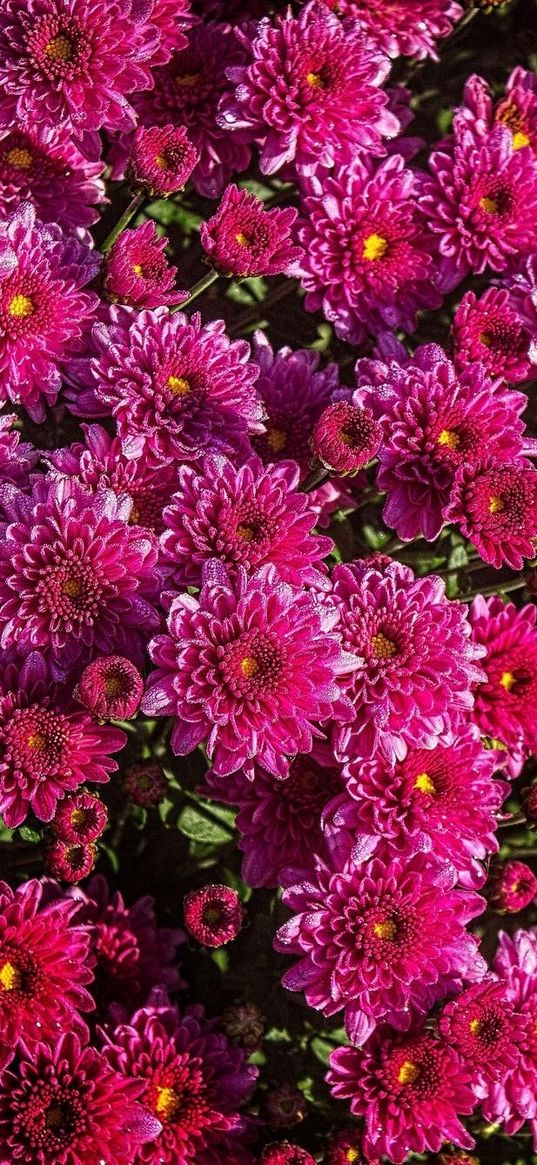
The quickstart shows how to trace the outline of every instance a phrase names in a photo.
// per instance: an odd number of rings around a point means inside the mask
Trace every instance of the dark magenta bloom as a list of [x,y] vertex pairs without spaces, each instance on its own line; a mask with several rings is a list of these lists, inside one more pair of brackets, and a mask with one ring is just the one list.
[[517,754],[520,750],[524,756],[537,750],[537,727],[535,723],[534,709],[537,698],[537,630],[535,626],[537,611],[532,602],[517,610],[513,603],[505,603],[498,595],[487,598],[479,596],[472,603],[469,615],[474,643],[486,648],[482,666],[487,680],[477,688],[473,716],[481,733]]
[[209,884],[186,895],[183,905],[183,916],[185,928],[191,936],[207,947],[217,948],[233,940],[240,931],[244,917],[242,905],[238,893],[225,885]]
[[311,439],[311,449],[314,456],[330,471],[343,475],[354,474],[363,468],[377,453],[382,439],[382,430],[370,409],[345,401],[340,401],[329,404],[315,423]]
[[261,1154],[260,1161],[260,1165],[315,1165],[314,1159],[304,1148],[286,1141],[265,1146]]
[[128,167],[128,176],[132,185],[143,187],[151,197],[168,197],[184,188],[199,158],[199,153],[190,141],[185,126],[176,126],[171,124],[163,126],[139,126],[134,137]]
[[165,253],[168,239],[158,235],[155,222],[149,221],[132,230],[125,230],[120,235],[105,258],[103,276],[104,288],[109,299],[139,308],[149,308],[182,303],[188,296],[188,292],[173,288],[178,269],[168,262]]
[[96,847],[92,842],[73,844],[57,838],[48,845],[45,854],[45,866],[48,873],[57,880],[69,884],[75,884],[88,876],[94,868],[96,856]]
[[503,465],[493,456],[474,466],[461,466],[455,475],[449,505],[446,510],[446,520],[457,522],[463,535],[473,543],[482,559],[497,569],[506,564],[516,570],[522,569],[526,560],[535,558],[535,540],[537,536],[537,471],[528,459],[521,457]]
[[514,859],[502,862],[497,862],[493,867],[487,888],[490,902],[494,909],[503,913],[517,913],[527,907],[535,898],[537,894],[537,878],[532,870],[526,863]]
[[284,209],[265,209],[261,200],[254,195],[231,184],[226,190],[215,214],[200,226],[201,243],[212,265],[224,275],[240,277],[265,276],[281,273],[292,275],[297,273],[302,250],[292,242],[291,231],[297,217],[297,211],[292,208]]
[[146,808],[150,808],[159,804],[164,798],[168,789],[168,782],[161,768],[152,762],[147,761],[132,765],[125,773],[122,778],[122,788],[126,795],[133,803]]
[[87,665],[81,676],[74,693],[76,699],[86,707],[89,712],[99,720],[126,720],[135,716],[139,708],[144,689],[144,683],[140,672],[130,660],[120,655],[100,656]]
[[85,790],[67,796],[59,803],[54,817],[51,823],[51,827],[56,837],[67,844],[88,844],[94,841],[104,832],[108,819],[108,812],[105,805],[96,795]]
[[444,1007],[439,1020],[440,1031],[447,1043],[454,1047],[463,1059],[475,1067],[481,1079],[479,1091],[490,1088],[491,1082],[504,1076],[506,1071],[516,1066],[519,1056],[519,1048],[525,1036],[525,1020],[507,997],[505,984],[487,976],[482,982],[471,986]]
[[451,334],[455,363],[460,368],[470,367],[477,363],[482,363],[492,378],[502,377],[511,383],[526,379],[530,375],[531,366],[529,353],[531,336],[522,318],[516,310],[508,291],[504,289],[488,288],[479,300],[471,290],[463,297],[454,316]]
[[421,60],[428,56],[437,59],[436,41],[449,35],[455,23],[464,14],[461,5],[452,0],[413,0],[410,10],[406,0],[390,0],[390,6],[386,6],[385,0],[322,0],[332,9],[343,16],[356,18],[368,38],[390,57],[408,56]]

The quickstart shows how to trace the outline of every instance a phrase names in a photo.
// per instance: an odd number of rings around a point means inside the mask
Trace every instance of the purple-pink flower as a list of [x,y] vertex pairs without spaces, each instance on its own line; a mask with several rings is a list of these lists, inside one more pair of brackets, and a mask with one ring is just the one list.
[[481,665],[487,679],[476,690],[473,717],[481,733],[502,744],[515,753],[521,749],[524,754],[537,751],[537,728],[534,711],[537,694],[537,630],[535,626],[537,610],[532,602],[519,609],[495,595],[487,599],[479,595],[471,604],[469,617],[474,642],[486,650]]
[[511,296],[506,289],[488,288],[478,300],[473,291],[468,291],[461,301],[454,316],[451,332],[451,338],[456,366],[463,369],[481,363],[492,378],[500,377],[510,382],[516,382],[527,378],[531,369],[529,350],[531,337],[523,319],[515,309]]
[[302,255],[302,249],[292,243],[291,231],[297,216],[296,209],[265,209],[261,200],[254,195],[231,184],[226,189],[215,214],[200,226],[201,243],[207,256],[214,268],[223,274],[242,278],[273,275],[280,273],[291,275],[298,273],[298,265]]
[[240,898],[237,892],[228,886],[221,884],[208,884],[187,893],[183,903],[183,918],[185,927],[190,935],[208,948],[218,948],[233,940],[240,931],[244,918],[244,914]]
[[370,40],[391,57],[396,58],[403,54],[421,60],[430,55],[437,60],[436,41],[449,35],[455,23],[464,14],[461,5],[451,0],[413,0],[411,10],[406,0],[391,0],[388,8],[384,0],[322,0],[328,6],[343,16],[355,18]]
[[128,166],[128,176],[132,185],[142,187],[153,197],[165,198],[181,190],[185,185],[199,159],[199,153],[189,140],[185,127],[170,124],[163,126],[139,126],[134,136]]
[[521,1041],[520,1052],[515,1064],[490,1084],[481,1104],[485,1119],[502,1125],[505,1133],[510,1137],[520,1129],[525,1120],[530,1121],[533,1135],[533,1147],[537,1145],[537,936],[533,927],[529,930],[517,930],[512,936],[500,931],[498,948],[492,966],[493,971],[506,991],[507,1003],[524,1018],[524,1033]]
[[469,539],[476,548],[482,560],[498,569],[505,564],[516,570],[522,569],[525,559],[534,559],[537,534],[537,471],[528,459],[523,457],[514,458],[506,464],[499,460],[492,450],[492,456],[470,465],[461,464],[455,475],[449,503],[444,515],[448,521],[457,522],[464,537]]
[[25,129],[13,128],[0,138],[0,207],[5,217],[25,201],[33,203],[42,222],[58,223],[64,231],[91,226],[98,218],[98,205],[104,201],[104,184],[101,177],[105,164],[101,160],[90,161],[81,152],[64,129],[28,125]]
[[18,418],[13,414],[7,414],[0,411],[0,480],[3,485],[7,483],[21,485],[26,481],[39,456],[39,451],[33,448],[31,444],[20,441],[20,433],[15,429],[14,424]]
[[166,236],[159,237],[154,221],[147,221],[135,229],[122,232],[106,256],[103,273],[104,288],[109,299],[139,308],[149,308],[182,303],[188,296],[188,292],[173,287],[178,269],[168,262],[165,252],[168,241]]
[[519,1047],[525,1033],[525,1019],[516,1011],[512,1002],[507,999],[505,984],[488,975],[482,982],[470,986],[443,1008],[439,1022],[440,1031],[446,1042],[456,1049],[460,1056],[476,1070],[478,1077],[476,1084],[476,1095],[486,1095],[491,1081],[502,1078],[506,1071],[516,1065],[519,1055]]

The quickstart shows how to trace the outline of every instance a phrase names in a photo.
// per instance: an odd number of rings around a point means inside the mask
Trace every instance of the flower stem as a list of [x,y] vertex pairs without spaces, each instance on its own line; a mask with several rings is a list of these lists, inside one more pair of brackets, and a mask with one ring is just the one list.
[[107,236],[101,247],[101,251],[104,255],[109,251],[119,236],[129,223],[139,209],[143,202],[145,197],[144,192],[137,192],[133,197],[118,221]]
[[479,595],[486,597],[502,592],[509,593],[521,589],[526,586],[527,580],[523,578],[509,580],[491,585],[469,594],[464,595],[464,602]]
[[169,309],[171,314],[177,311],[182,311],[187,307],[213,283],[218,279],[219,274],[215,269],[211,268],[194,286],[191,290],[187,300]]

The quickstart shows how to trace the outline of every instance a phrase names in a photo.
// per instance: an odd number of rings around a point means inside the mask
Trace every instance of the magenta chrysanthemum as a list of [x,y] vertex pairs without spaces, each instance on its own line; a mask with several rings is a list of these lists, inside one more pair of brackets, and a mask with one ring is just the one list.
[[480,1077],[476,1089],[477,1094],[486,1094],[491,1081],[502,1077],[506,1071],[516,1065],[519,1054],[519,1047],[525,1034],[525,1021],[506,997],[506,985],[488,977],[480,983],[473,985],[444,1007],[439,1020],[440,1031],[447,1043],[454,1047],[463,1059],[474,1067]]
[[396,1165],[402,1165],[409,1153],[438,1152],[446,1140],[465,1148],[473,1148],[474,1140],[459,1119],[459,1115],[468,1116],[476,1105],[473,1089],[474,1073],[445,1042],[426,1032],[402,1038],[385,1029],[372,1038],[363,1049],[340,1047],[330,1056],[330,1069],[327,1078],[335,1098],[350,1099],[352,1113],[365,1119],[364,1149],[368,1160],[385,1156]]
[[183,905],[183,917],[185,927],[189,934],[207,947],[217,948],[233,940],[240,931],[244,916],[241,901],[236,891],[225,885],[209,884],[186,895]]
[[508,1004],[524,1017],[524,1030],[519,1056],[515,1064],[492,1083],[481,1102],[482,1110],[486,1120],[500,1123],[509,1137],[517,1132],[526,1119],[531,1122],[534,1147],[537,1143],[537,1093],[535,1084],[537,1077],[537,935],[534,928],[530,931],[518,930],[512,936],[500,931],[498,948],[492,966],[493,971],[506,991]]
[[464,86],[463,103],[455,112],[454,125],[457,133],[464,127],[473,134],[477,141],[486,139],[496,125],[502,125],[510,131],[513,149],[518,150],[530,145],[533,152],[537,154],[537,85],[534,73],[521,67],[516,67],[511,73],[506,84],[504,97],[494,103],[490,87],[483,78],[475,74],[470,76]]
[[20,441],[20,434],[14,427],[17,417],[13,414],[7,414],[0,411],[0,480],[3,485],[7,483],[20,485],[27,480],[30,472],[39,458],[39,451],[35,449],[28,443]]
[[147,715],[176,717],[170,743],[176,755],[187,755],[204,739],[217,776],[224,776],[244,766],[250,771],[254,760],[279,777],[288,774],[289,758],[298,752],[311,752],[314,737],[320,736],[314,722],[349,717],[349,705],[338,687],[337,677],[358,665],[354,657],[342,651],[334,629],[338,620],[337,610],[319,606],[309,594],[282,582],[273,567],[263,567],[249,579],[242,569],[233,583],[220,563],[208,563],[199,600],[187,594],[173,598],[168,619],[169,634],[155,638],[149,648],[157,670],[150,674],[142,706]]
[[161,1123],[162,1131],[152,1142],[141,1147],[135,1159],[135,1165],[192,1165],[201,1160],[210,1165],[233,1159],[234,1144],[239,1150],[249,1123],[239,1110],[251,1093],[258,1070],[247,1064],[243,1050],[229,1044],[214,1022],[206,1021],[201,1007],[191,1007],[182,1016],[171,1006],[150,1007],[135,1013],[129,1024],[116,1028],[104,1050],[107,1061],[114,1069],[143,1082],[142,1105]]
[[455,727],[460,710],[470,710],[473,704],[472,688],[484,677],[476,662],[484,651],[471,641],[465,606],[446,599],[444,583],[435,575],[417,580],[410,569],[397,563],[384,568],[367,562],[335,567],[333,599],[340,613],[340,632],[344,648],[361,658],[361,665],[342,686],[354,705],[355,721],[335,730],[336,755],[343,760],[372,756],[376,749],[389,760],[404,758],[409,747],[433,748],[441,736]]
[[62,674],[97,654],[119,653],[139,657],[145,637],[159,624],[155,606],[157,545],[151,534],[127,525],[132,503],[127,499],[120,501],[108,490],[92,495],[76,483],[61,481],[52,484],[36,483],[31,498],[15,491],[5,506],[10,521],[0,542],[0,622],[2,647],[15,646],[21,650],[38,647],[50,654],[55,670]]
[[478,299],[471,290],[463,298],[454,316],[451,334],[455,362],[461,369],[481,362],[491,377],[502,377],[512,383],[526,379],[530,371],[529,351],[530,335],[521,317],[514,308],[508,291],[490,288]]
[[485,901],[472,891],[455,889],[456,873],[445,864],[420,854],[408,859],[392,855],[384,860],[376,858],[360,866],[336,861],[328,865],[318,859],[313,877],[284,891],[284,900],[295,916],[278,931],[275,949],[298,956],[300,961],[284,975],[283,984],[287,989],[304,992],[307,1003],[330,1016],[344,1009],[346,1031],[353,1042],[362,1044],[380,1023],[387,1022],[401,1030],[409,1029],[413,1015],[426,1013],[433,1003],[465,982],[481,978],[487,966],[478,952],[478,942],[465,930],[469,922],[484,910]]
[[104,200],[104,184],[100,178],[105,165],[100,161],[89,161],[76,146],[65,131],[55,128],[45,129],[39,126],[29,126],[23,130],[14,128],[0,139],[0,207],[5,217],[24,201],[33,203],[42,222],[58,222],[63,230],[89,226],[98,219],[97,205]]
[[214,557],[233,570],[241,565],[250,572],[267,563],[275,564],[282,579],[294,585],[317,581],[323,568],[322,560],[331,551],[333,544],[330,539],[312,533],[317,518],[309,503],[308,494],[298,492],[299,470],[294,462],[283,462],[265,467],[258,458],[250,458],[239,470],[224,457],[206,457],[200,471],[188,466],[179,468],[179,486],[172,502],[164,512],[165,531],[161,537],[162,550],[177,586],[200,585],[203,564]]
[[455,476],[449,504],[446,510],[446,520],[459,523],[462,534],[472,542],[483,560],[498,569],[505,563],[516,570],[522,569],[525,559],[534,559],[537,534],[537,471],[527,459],[522,457],[502,465],[494,455],[476,466],[461,466]]
[[311,449],[314,456],[330,471],[343,475],[354,474],[364,467],[378,451],[382,437],[382,430],[370,410],[346,401],[339,401],[330,404],[325,408],[315,424],[311,439]]
[[88,876],[94,868],[96,855],[96,848],[93,842],[72,844],[61,839],[57,838],[48,845],[44,855],[46,872],[53,878],[68,884],[75,884]]
[[537,897],[537,877],[526,863],[515,860],[509,860],[504,862],[497,862],[492,869],[487,888],[490,903],[496,911],[508,913],[517,913],[527,907]]
[[297,273],[299,261],[302,255],[302,249],[293,244],[290,232],[298,214],[293,208],[283,209],[265,209],[262,202],[254,195],[231,184],[226,190],[216,213],[209,219],[201,224],[200,233],[202,246],[212,265],[223,274],[241,277],[264,276],[282,273],[289,275]]
[[87,708],[89,712],[99,720],[123,720],[132,718],[138,711],[144,689],[143,678],[134,664],[128,659],[119,655],[108,655],[98,657],[85,667],[75,690],[75,698]]
[[57,1040],[61,1028],[69,1028],[87,1036],[86,1026],[78,1013],[92,1009],[94,1003],[86,988],[92,979],[89,960],[89,931],[73,922],[77,911],[75,902],[61,901],[44,904],[42,900],[42,886],[36,879],[25,883],[14,891],[5,883],[0,883],[0,1028],[1,1036],[0,1063],[2,1067],[12,1058],[20,1041],[31,1051],[41,1039]]
[[474,643],[486,649],[481,664],[487,680],[476,691],[473,716],[482,734],[500,742],[514,752],[522,749],[524,754],[537,751],[537,727],[534,713],[537,696],[537,630],[535,626],[537,612],[534,604],[528,604],[519,611],[512,603],[505,603],[496,595],[488,599],[478,596],[472,603],[469,615]]
[[149,221],[132,230],[123,231],[106,256],[103,275],[104,288],[109,299],[139,308],[150,308],[181,303],[189,296],[187,291],[173,289],[178,269],[168,263],[165,253],[168,239],[158,235],[155,222]]
[[272,20],[268,18],[238,34],[248,54],[246,64],[228,69],[227,74],[236,86],[234,97],[225,98],[220,105],[220,123],[238,135],[240,141],[262,141],[260,161],[262,173],[272,174],[287,163],[294,162],[299,169],[311,170],[318,164],[331,165],[345,146],[379,154],[384,152],[382,137],[394,137],[399,129],[399,122],[389,109],[388,98],[380,87],[389,73],[389,62],[367,39],[354,20],[340,20],[322,4],[314,1],[306,4],[296,19],[289,12]]
[[88,844],[96,840],[103,832],[106,826],[108,818],[107,809],[101,800],[94,794],[84,790],[66,797],[59,804],[51,824],[52,831],[60,840],[68,844]]
[[363,1131],[353,1125],[346,1129],[344,1128],[331,1134],[325,1143],[325,1156],[323,1160],[323,1165],[363,1165],[364,1160],[363,1151]]
[[41,820],[50,821],[54,815],[58,801],[87,781],[98,783],[106,782],[118,766],[110,755],[123,747],[125,737],[122,731],[97,724],[84,710],[65,699],[64,693],[51,682],[43,657],[38,652],[30,652],[23,664],[10,663],[8,658],[0,686],[0,810],[7,826],[13,828],[23,823],[30,809]]
[[406,168],[402,156],[396,155],[379,163],[359,158],[348,160],[330,176],[317,174],[305,183],[299,239],[305,251],[302,267],[302,284],[306,291],[306,308],[311,311],[322,310],[341,337],[353,343],[362,343],[370,332],[375,336],[398,327],[410,333],[417,327],[416,314],[419,309],[439,307],[442,298],[435,287],[431,237],[419,206],[422,176]]
[[128,176],[132,185],[142,187],[153,197],[167,197],[181,190],[185,185],[199,158],[198,152],[190,141],[184,126],[165,125],[167,126],[141,126],[137,129],[132,145],[128,167]]
[[260,1165],[315,1165],[314,1159],[304,1148],[286,1141],[265,1146],[261,1154],[260,1161]]
[[2,397],[23,404],[34,420],[43,420],[45,403],[54,404],[61,386],[61,364],[80,347],[81,334],[97,303],[97,296],[82,289],[94,278],[99,268],[99,256],[72,238],[67,237],[56,224],[44,225],[37,220],[33,206],[27,201],[0,226],[0,371],[2,378]]
[[368,38],[390,57],[396,58],[401,55],[410,56],[420,60],[428,56],[437,58],[436,41],[449,35],[455,23],[464,14],[461,5],[451,0],[417,0],[413,0],[411,10],[406,0],[391,0],[388,8],[384,0],[324,0],[328,7],[332,8],[339,14],[357,19]]

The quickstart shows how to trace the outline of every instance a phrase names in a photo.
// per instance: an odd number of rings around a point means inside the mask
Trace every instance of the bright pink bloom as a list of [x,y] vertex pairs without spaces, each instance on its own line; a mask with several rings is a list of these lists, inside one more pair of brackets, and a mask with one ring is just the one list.
[[261,1154],[260,1161],[260,1165],[315,1165],[314,1159],[306,1150],[301,1147],[286,1141],[265,1146]]
[[200,226],[201,243],[212,265],[222,274],[240,277],[265,276],[281,273],[292,275],[298,273],[298,263],[302,256],[301,248],[292,244],[291,229],[297,217],[297,211],[292,208],[282,209],[265,209],[261,200],[254,195],[231,184],[226,189],[215,214]]
[[478,1074],[477,1093],[485,1096],[492,1080],[500,1078],[518,1062],[519,1046],[525,1034],[525,1021],[506,996],[505,984],[496,982],[490,976],[480,983],[471,986],[444,1007],[439,1020],[440,1031],[447,1043],[454,1047],[462,1058],[476,1069]]
[[85,790],[81,791],[65,797],[59,804],[51,824],[52,831],[61,841],[71,844],[88,844],[94,841],[104,832],[108,819],[108,812],[105,805],[96,795]]
[[132,185],[144,187],[151,197],[163,198],[182,190],[189,178],[199,158],[198,152],[189,139],[184,126],[167,125],[163,126],[142,126],[138,127],[134,137],[128,167],[128,177]]
[[96,855],[96,846],[92,843],[82,843],[72,844],[56,838],[47,848],[45,852],[45,866],[48,873],[55,879],[71,884],[75,884],[88,876],[94,868]]
[[328,470],[343,475],[354,474],[363,468],[377,453],[382,439],[382,430],[370,410],[346,401],[340,401],[328,404],[314,426],[311,441],[312,452]]
[[133,803],[146,808],[150,808],[159,804],[164,798],[168,789],[168,782],[162,770],[157,764],[148,761],[131,765],[122,778],[122,788],[126,795]]
[[480,1101],[485,1120],[501,1123],[507,1136],[515,1134],[526,1120],[531,1121],[534,1149],[537,1144],[537,935],[534,928],[528,931],[519,929],[512,936],[500,931],[498,949],[491,968],[506,991],[508,1003],[525,1018],[525,1030],[519,1057],[515,1065],[489,1086],[487,1095]]
[[469,77],[464,87],[463,104],[455,111],[454,124],[457,134],[464,128],[471,132],[478,141],[485,139],[497,125],[504,125],[511,133],[513,150],[518,150],[530,145],[533,152],[537,154],[537,85],[534,73],[518,66],[511,72],[505,87],[505,96],[494,104],[490,87],[483,78],[475,74]]
[[91,714],[99,720],[125,720],[134,717],[139,708],[144,689],[144,683],[140,672],[130,660],[120,655],[98,656],[84,669],[74,693],[76,699],[86,707]]
[[410,56],[420,60],[429,55],[437,60],[436,41],[449,35],[455,22],[464,14],[461,5],[451,0],[417,0],[413,0],[410,11],[406,0],[391,0],[388,8],[384,0],[323,0],[327,5],[341,15],[357,19],[368,38],[393,59],[401,55]]
[[233,940],[241,930],[244,914],[241,902],[237,892],[225,885],[209,884],[186,894],[183,905],[184,925],[189,934],[205,946],[213,948],[219,947]]
[[15,414],[8,414],[0,412],[0,480],[3,485],[7,483],[20,485],[27,480],[30,472],[41,454],[32,445],[20,440],[20,434],[14,427],[14,423],[17,419]]
[[531,869],[526,863],[514,859],[502,862],[498,862],[493,866],[487,888],[490,903],[497,912],[516,913],[526,908],[537,896],[537,878]]
[[505,603],[498,595],[486,599],[478,595],[469,608],[473,642],[485,648],[486,653],[481,663],[487,680],[476,691],[473,718],[482,734],[500,742],[514,752],[520,749],[525,753],[537,751],[537,727],[535,715],[537,696],[537,630],[535,626],[537,611],[534,604],[528,604],[518,611],[513,603]]
[[5,217],[26,200],[33,203],[42,222],[57,223],[64,231],[92,225],[98,218],[98,205],[104,201],[104,182],[100,179],[105,166],[101,160],[89,161],[80,151],[65,130],[28,125],[24,130],[14,128],[0,139],[0,207]]
[[515,309],[508,291],[503,289],[488,288],[479,300],[471,290],[463,297],[454,316],[451,334],[455,363],[461,369],[481,362],[491,377],[501,377],[510,382],[515,382],[526,379],[530,373],[531,366],[529,358],[530,335],[522,318]]
[[458,522],[462,534],[472,542],[483,560],[498,569],[505,564],[516,570],[521,570],[526,559],[535,558],[535,540],[537,536],[537,472],[529,460],[521,457],[506,464],[499,463],[494,454],[476,466],[460,466],[455,476],[449,504],[446,510],[446,520]]
[[154,221],[148,221],[133,229],[122,232],[106,256],[104,266],[104,288],[109,299],[139,308],[150,308],[181,303],[189,296],[187,291],[174,289],[174,282],[177,275],[177,268],[168,263],[165,251],[168,241],[167,236],[159,237]]

